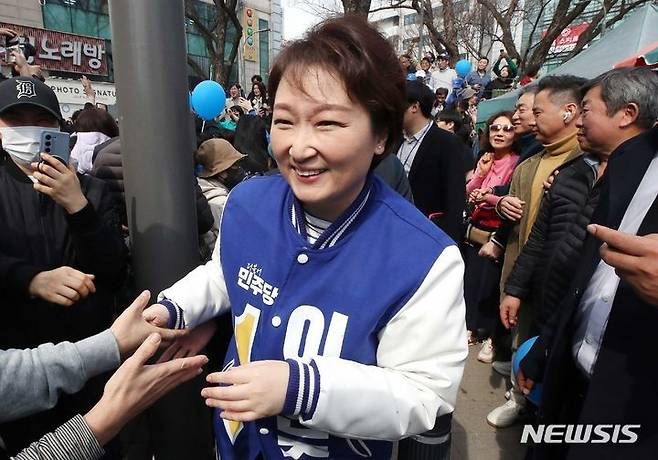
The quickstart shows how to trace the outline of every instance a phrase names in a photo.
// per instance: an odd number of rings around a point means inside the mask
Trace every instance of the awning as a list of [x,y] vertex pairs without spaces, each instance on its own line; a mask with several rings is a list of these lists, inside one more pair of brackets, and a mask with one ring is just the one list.
[[635,67],[649,66],[654,67],[658,66],[658,42],[654,42],[640,51],[640,52],[629,57],[614,65],[614,68]]

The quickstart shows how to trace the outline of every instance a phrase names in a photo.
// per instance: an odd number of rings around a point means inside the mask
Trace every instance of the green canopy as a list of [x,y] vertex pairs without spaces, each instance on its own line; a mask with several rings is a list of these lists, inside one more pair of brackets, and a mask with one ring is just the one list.
[[[637,55],[641,50],[645,49],[653,43],[658,42],[658,4],[650,3],[638,8],[618,23],[615,27],[574,57],[548,73],[551,75],[570,74],[588,78],[593,78],[613,68],[619,61],[621,57]],[[493,114],[502,110],[513,110],[519,91],[518,89],[494,99],[481,102],[478,106],[478,124],[483,123]],[[655,63],[658,61],[658,49],[654,49],[643,56]]]

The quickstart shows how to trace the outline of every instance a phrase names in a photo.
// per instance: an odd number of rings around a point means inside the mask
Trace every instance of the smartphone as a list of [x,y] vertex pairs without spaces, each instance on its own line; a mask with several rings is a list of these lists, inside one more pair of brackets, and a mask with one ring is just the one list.
[[69,140],[70,137],[68,133],[57,131],[44,131],[41,136],[40,151],[47,153],[57,158],[65,164],[68,164],[70,155]]

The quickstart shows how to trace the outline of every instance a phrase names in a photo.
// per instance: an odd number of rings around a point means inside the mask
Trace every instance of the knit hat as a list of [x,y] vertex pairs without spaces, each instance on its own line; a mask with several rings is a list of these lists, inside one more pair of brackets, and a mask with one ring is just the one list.
[[201,144],[197,151],[197,161],[202,164],[204,168],[199,177],[205,178],[214,176],[228,169],[239,160],[247,156],[240,153],[227,141],[223,139],[210,139]]

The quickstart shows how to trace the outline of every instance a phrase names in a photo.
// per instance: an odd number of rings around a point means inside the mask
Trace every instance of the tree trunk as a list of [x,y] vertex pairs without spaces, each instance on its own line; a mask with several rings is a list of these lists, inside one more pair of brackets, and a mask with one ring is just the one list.
[[367,17],[370,10],[371,0],[342,0],[342,2],[345,14],[355,14]]

